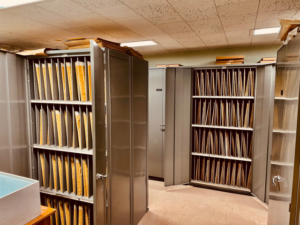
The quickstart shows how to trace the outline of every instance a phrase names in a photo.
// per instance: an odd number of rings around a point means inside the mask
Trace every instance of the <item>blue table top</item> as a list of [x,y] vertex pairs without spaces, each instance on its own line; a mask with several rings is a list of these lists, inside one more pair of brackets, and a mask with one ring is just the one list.
[[15,177],[16,176],[11,176],[8,174],[6,174],[0,173],[0,198],[10,194],[11,193],[21,189],[33,183],[29,181],[24,179]]

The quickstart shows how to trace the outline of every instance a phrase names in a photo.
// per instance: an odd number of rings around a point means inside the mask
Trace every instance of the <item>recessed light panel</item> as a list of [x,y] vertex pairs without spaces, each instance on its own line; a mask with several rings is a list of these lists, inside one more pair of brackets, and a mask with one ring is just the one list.
[[156,45],[158,44],[152,41],[138,41],[140,42],[135,42],[121,43],[121,46],[134,47],[149,46]]
[[280,27],[273,27],[275,28],[270,28],[258,29],[254,30],[254,35],[261,35],[268,34],[279,33],[280,29]]

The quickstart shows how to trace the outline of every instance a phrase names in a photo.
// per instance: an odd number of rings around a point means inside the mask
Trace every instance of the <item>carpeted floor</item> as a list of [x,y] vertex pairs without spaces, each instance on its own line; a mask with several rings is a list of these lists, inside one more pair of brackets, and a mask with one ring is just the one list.
[[254,197],[230,193],[195,187],[182,185],[179,185],[171,187],[165,187],[163,182],[149,180],[149,211],[143,218],[138,225],[266,225],[268,212],[265,206],[257,201]]

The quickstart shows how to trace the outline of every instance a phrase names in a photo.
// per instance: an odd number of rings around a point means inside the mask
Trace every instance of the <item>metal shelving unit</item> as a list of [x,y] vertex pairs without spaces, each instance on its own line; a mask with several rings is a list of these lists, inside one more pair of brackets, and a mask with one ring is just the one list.
[[[151,92],[151,99],[153,108],[150,112],[152,124],[149,139],[151,143],[151,157],[150,162],[152,166],[153,174],[162,174],[158,169],[162,168],[165,186],[184,184],[188,183],[199,186],[241,193],[252,193],[263,202],[268,202],[268,187],[266,183],[268,179],[266,171],[262,172],[261,168],[267,168],[268,160],[268,149],[269,113],[273,100],[271,96],[272,79],[275,75],[275,64],[255,64],[243,65],[210,66],[166,68],[150,68]],[[159,143],[163,143],[163,165],[160,165],[161,155]],[[216,180],[215,175],[217,170],[222,171],[222,166],[224,172]],[[224,121],[222,122],[221,110],[223,106]],[[249,72],[253,73],[252,82],[249,78]],[[240,125],[237,120],[238,113],[240,117]],[[240,93],[237,86],[243,87]],[[221,143],[226,149],[222,152]],[[235,164],[235,174],[232,172]],[[162,111],[162,120],[159,118]],[[219,85],[221,93],[217,90]]]
[[[86,49],[54,51],[48,51],[46,56],[32,56],[27,58],[26,63],[28,82],[26,87],[27,91],[28,125],[30,129],[31,170],[31,176],[40,181],[41,203],[58,209],[56,214],[52,218],[52,225],[64,225],[64,220],[69,220],[72,225],[81,212],[84,219],[84,225],[103,224],[115,225],[120,223],[129,225],[137,224],[147,210],[147,119],[147,100],[148,62],[128,55],[105,48],[100,48],[95,42],[91,41],[90,48]],[[122,203],[116,203],[116,199],[123,199]],[[136,197],[139,202],[134,204]]]
[[193,180],[198,180],[201,184],[206,183],[206,186],[211,186],[216,187],[225,185],[229,189],[235,190],[240,189],[246,189],[250,192],[252,177],[252,164],[253,140],[254,134],[253,130],[255,106],[256,88],[257,74],[256,67],[231,67],[229,68],[222,68],[194,69],[192,93],[193,93],[192,113],[192,176]]

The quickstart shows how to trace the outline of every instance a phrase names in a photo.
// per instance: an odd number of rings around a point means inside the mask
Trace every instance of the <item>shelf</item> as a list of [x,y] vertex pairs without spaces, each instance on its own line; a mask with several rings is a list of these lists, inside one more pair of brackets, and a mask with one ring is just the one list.
[[288,130],[273,129],[273,133],[281,133],[292,134],[296,134],[296,131]]
[[228,159],[233,160],[246,161],[250,162],[253,160],[249,158],[246,158],[236,157],[230,156],[216,155],[212,154],[202,153],[192,152],[192,155],[198,156],[202,156],[216,158]]
[[71,153],[76,153],[80,154],[93,155],[93,151],[92,149],[88,150],[86,149],[80,150],[79,148],[73,149],[75,148],[61,147],[52,146],[42,145],[35,144],[34,143],[33,148],[38,149],[42,149],[54,151],[59,151]]
[[87,102],[77,101],[67,101],[51,100],[31,100],[31,104],[32,103],[38,104],[36,103],[43,104],[59,104],[76,105],[92,105],[92,102],[88,101]]
[[294,100],[298,100],[298,98],[297,97],[293,98],[281,97],[275,97],[275,100],[288,100],[293,101]]
[[253,99],[256,97],[252,96],[193,96],[193,98],[209,99],[242,99],[240,100],[247,99]]
[[89,197],[91,198],[76,195],[73,193],[63,192],[63,193],[60,191],[52,190],[48,188],[46,189],[42,187],[40,187],[40,192],[43,193],[56,196],[63,197],[65,198],[74,200],[79,201],[90,203],[94,204],[93,203],[93,196]]
[[253,128],[236,127],[220,126],[206,125],[192,124],[192,127],[209,128],[220,129],[239,130],[252,131],[253,131]]
[[193,184],[200,185],[206,187],[213,187],[221,189],[231,190],[245,193],[251,193],[251,190],[246,188],[231,186],[222,184],[218,184],[214,183],[206,182],[195,180],[191,180],[192,185]]
[[285,162],[275,161],[271,161],[271,165],[285,166],[292,167],[295,165],[292,163]]

